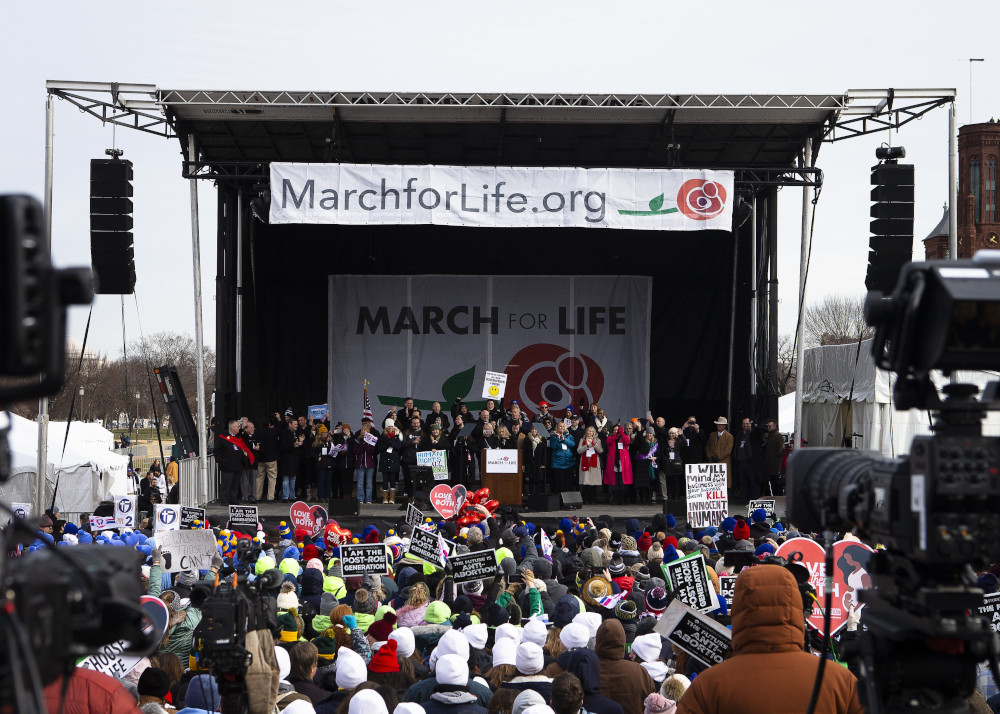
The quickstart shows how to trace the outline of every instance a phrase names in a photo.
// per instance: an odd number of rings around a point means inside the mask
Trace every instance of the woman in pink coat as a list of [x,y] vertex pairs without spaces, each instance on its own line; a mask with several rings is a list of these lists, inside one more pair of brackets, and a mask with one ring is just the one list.
[[626,503],[626,487],[630,487],[633,482],[631,458],[629,451],[631,440],[629,436],[624,433],[620,424],[616,424],[606,441],[608,455],[604,474],[603,483],[610,486],[610,504]]

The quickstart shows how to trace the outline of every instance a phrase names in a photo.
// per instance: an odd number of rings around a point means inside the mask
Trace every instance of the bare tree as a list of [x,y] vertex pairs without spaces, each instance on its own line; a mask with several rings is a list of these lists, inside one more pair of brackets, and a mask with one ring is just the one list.
[[835,295],[827,295],[820,302],[814,303],[806,308],[804,329],[806,346],[846,344],[873,337],[876,330],[865,323],[863,315],[864,298],[859,296]]
[[795,363],[795,352],[793,348],[793,339],[791,335],[784,335],[779,337],[778,346],[778,378],[779,394],[782,396],[795,391],[796,387],[796,382],[797,366]]

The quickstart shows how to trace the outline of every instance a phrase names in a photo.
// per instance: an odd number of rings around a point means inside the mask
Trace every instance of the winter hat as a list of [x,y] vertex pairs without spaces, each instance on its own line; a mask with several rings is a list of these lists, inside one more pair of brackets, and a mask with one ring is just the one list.
[[524,714],[530,709],[536,706],[545,706],[545,700],[541,694],[534,690],[527,689],[518,694],[511,707],[511,714]]
[[263,555],[258,558],[255,564],[254,569],[255,575],[260,576],[265,572],[276,567],[275,559],[269,556]]
[[661,587],[656,587],[646,594],[646,604],[647,610],[655,614],[660,614],[665,610],[668,603],[665,590]]
[[200,709],[210,711],[217,711],[221,704],[221,699],[215,678],[208,674],[203,674],[190,679],[185,698],[186,706],[193,709]]
[[733,516],[728,516],[722,520],[719,527],[722,532],[732,533],[737,524],[737,520]]
[[496,628],[495,641],[505,638],[511,639],[517,643],[521,643],[524,634],[522,629],[510,623],[504,623]]
[[[664,551],[659,542],[654,542],[648,550],[647,553],[647,560],[651,560],[658,559],[662,560],[664,556]],[[672,548],[674,546],[667,546]]]
[[634,622],[638,615],[638,609],[636,604],[633,600],[627,599],[618,603],[615,608],[615,616],[624,624]]
[[469,670],[467,660],[455,654],[445,654],[438,659],[435,669],[435,676],[436,680],[439,685],[446,685],[459,686],[466,685],[469,679]]
[[288,650],[280,646],[275,646],[274,651],[280,680],[285,680],[291,672],[290,660]]
[[676,528],[676,518],[672,513],[668,513],[665,518],[665,522],[666,528],[671,529]]
[[505,664],[510,665],[516,665],[516,653],[519,646],[513,640],[507,639],[503,639],[496,642],[492,648],[493,664],[494,667]]
[[568,594],[561,597],[556,604],[553,620],[555,627],[566,627],[580,611],[579,602],[574,596]]
[[62,530],[64,534],[68,534],[77,535],[79,531],[79,527],[74,523],[68,522],[64,525]]
[[425,622],[432,624],[440,624],[449,620],[451,616],[451,611],[448,605],[441,601],[436,600],[429,603],[425,611],[424,618]]
[[623,535],[621,541],[621,551],[638,551],[638,545],[636,539],[630,535]]
[[292,527],[285,521],[281,521],[278,526],[277,532],[281,540],[290,540],[292,535]]
[[[348,714],[388,714],[387,706],[382,696],[374,690],[366,689],[358,692],[351,698],[348,709]],[[288,711],[287,707],[282,711]]]
[[385,641],[389,639],[392,633],[397,620],[395,614],[388,612],[379,620],[374,622],[369,626],[367,634],[374,638],[376,642],[381,641]]
[[737,541],[749,539],[751,535],[749,527],[743,520],[737,522],[733,530],[733,536]]
[[662,559],[663,563],[669,563],[679,559],[680,557],[678,553],[676,548],[672,545],[668,544],[663,552]]
[[531,567],[536,580],[540,579],[544,580],[552,578],[552,563],[544,558],[537,558],[532,562]]
[[376,673],[389,672],[399,672],[400,668],[397,658],[397,651],[398,643],[394,640],[389,640],[373,654],[368,666],[369,670]]
[[394,630],[387,639],[397,641],[397,651],[400,656],[409,657],[415,652],[415,638],[411,629],[407,627]]
[[614,578],[624,576],[626,573],[626,567],[622,558],[618,555],[614,555],[609,566],[609,573]]
[[301,556],[301,553],[297,547],[293,546],[288,546],[284,551],[282,555],[282,559],[289,558],[295,560],[299,560]]
[[592,612],[579,613],[572,622],[581,624],[587,628],[588,632],[588,640],[596,637],[597,632],[603,620],[600,614]]
[[488,605],[482,612],[484,622],[491,628],[496,628],[504,624],[509,622],[509,614],[507,610],[495,602]]
[[140,696],[145,695],[150,695],[162,699],[167,695],[170,685],[170,681],[168,676],[165,671],[157,667],[147,667],[142,673],[137,684],[137,691]]
[[628,569],[632,577],[640,584],[650,579],[650,571],[648,566],[640,562],[635,564]]
[[644,553],[649,550],[652,544],[652,536],[647,532],[643,532],[636,541],[639,552]]
[[662,641],[659,633],[651,633],[636,637],[633,642],[631,651],[643,662],[653,662],[658,660],[661,654],[662,646]]
[[775,551],[774,546],[769,543],[763,543],[755,549],[755,556],[759,557],[765,554],[773,555]]
[[989,594],[997,592],[998,586],[998,580],[997,576],[990,572],[987,573],[977,578],[977,587],[981,588],[985,594]]
[[294,583],[286,581],[282,583],[280,591],[276,599],[277,609],[287,611],[295,607],[296,611],[299,607],[299,601],[296,595]]
[[582,624],[573,622],[563,627],[560,632],[559,636],[561,642],[566,649],[573,649],[586,647],[589,641],[590,636],[588,627]]
[[319,612],[321,616],[329,617],[330,613],[339,603],[338,599],[330,592],[324,592],[321,597]]
[[654,692],[646,697],[644,701],[644,714],[674,714],[677,710],[677,706],[674,700],[667,699],[659,694]]
[[[335,630],[329,627],[325,632],[318,637],[314,638],[311,642],[317,648],[319,657],[325,660],[331,661],[336,657],[337,647],[335,639]],[[281,647],[277,648],[284,651]]]
[[367,669],[361,656],[347,647],[340,647],[337,654],[336,683],[339,688],[353,690],[367,679]]
[[315,545],[310,543],[305,545],[302,551],[302,560],[309,561],[319,558],[319,549]]
[[470,646],[468,641],[462,633],[455,630],[448,630],[439,640],[437,646],[431,656],[429,664],[434,669],[436,662],[446,655],[457,655],[462,659],[463,663],[467,663],[470,655]]
[[533,643],[541,647],[545,644],[547,637],[547,629],[543,621],[536,619],[531,619],[523,628],[523,641]]
[[487,625],[480,623],[465,626],[462,631],[469,642],[471,648],[481,650],[485,648],[488,640],[488,629]]
[[518,647],[516,652],[515,661],[516,667],[521,674],[528,676],[538,674],[543,669],[544,663],[544,655],[541,647],[533,642],[522,642]]
[[584,584],[581,593],[585,603],[594,607],[602,607],[599,599],[612,596],[612,587],[610,583],[602,577],[595,576],[587,580]]
[[471,581],[462,584],[462,591],[466,594],[476,595],[481,593],[483,589],[483,584],[482,580],[477,580]]
[[361,588],[356,591],[353,608],[355,613],[374,615],[379,605],[378,601],[367,589]]

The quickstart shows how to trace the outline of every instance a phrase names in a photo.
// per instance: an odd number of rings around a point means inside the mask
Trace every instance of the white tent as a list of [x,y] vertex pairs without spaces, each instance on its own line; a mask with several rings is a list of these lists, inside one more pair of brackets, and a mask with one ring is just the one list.
[[[103,496],[128,492],[129,480],[127,476],[128,458],[76,440],[74,424],[70,429],[70,437],[64,453],[63,442],[65,430],[50,430],[48,437],[48,459],[44,499],[45,504],[50,504],[58,479],[58,487],[55,504],[66,513],[91,512]],[[12,414],[8,437],[11,454],[11,477],[7,483],[0,485],[0,500],[7,502],[32,502],[37,468],[38,448],[38,425],[34,422]]]
[[[892,403],[892,388],[895,382],[894,375],[877,368],[871,353],[872,339],[860,344],[853,344],[816,347],[805,351],[802,385],[803,415],[802,433],[809,446],[842,446],[845,437],[859,434],[852,444],[858,448],[878,451],[887,456],[898,456],[908,453],[914,435],[931,433],[928,411],[913,409],[902,412],[895,410]],[[975,384],[982,389],[988,382],[1000,379],[999,374],[979,371],[957,371],[957,381]],[[1000,413],[991,412],[983,424],[983,434],[993,436],[1000,435]],[[939,387],[948,381],[936,373],[935,380]]]

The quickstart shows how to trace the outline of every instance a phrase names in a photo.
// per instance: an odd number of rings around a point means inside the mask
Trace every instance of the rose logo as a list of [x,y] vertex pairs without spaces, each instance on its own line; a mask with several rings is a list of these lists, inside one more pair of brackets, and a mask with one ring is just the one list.
[[599,401],[603,392],[605,380],[601,366],[586,354],[574,355],[566,348],[554,344],[540,343],[521,348],[509,361],[509,365],[505,371],[508,375],[508,394],[519,401],[524,409],[537,415],[539,402],[544,401],[557,408],[578,404],[581,398],[586,404]]
[[682,183],[677,196],[677,204],[681,212],[686,216],[694,220],[708,220],[717,216],[724,210],[727,196],[725,189],[721,184],[714,181],[703,179],[691,179]]

